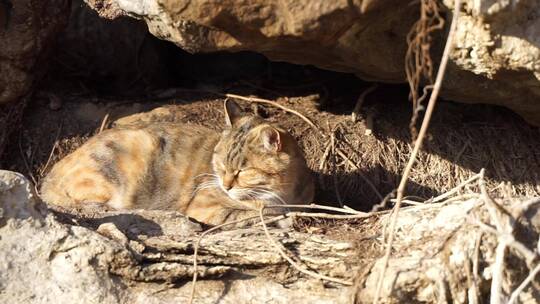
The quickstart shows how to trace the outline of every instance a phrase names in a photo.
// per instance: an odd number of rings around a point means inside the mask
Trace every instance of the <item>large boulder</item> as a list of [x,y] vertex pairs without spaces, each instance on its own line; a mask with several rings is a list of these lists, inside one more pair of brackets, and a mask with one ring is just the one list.
[[[345,0],[325,1],[294,0],[272,1],[249,0],[201,1],[173,0],[84,0],[102,16],[110,18],[127,15],[145,20],[152,34],[162,39],[171,41],[180,47],[190,52],[236,51],[247,50],[261,53],[274,60],[303,64],[312,64],[325,69],[355,73],[363,79],[385,82],[405,82],[404,61],[406,49],[406,36],[412,25],[418,18],[418,6],[396,0],[349,1]],[[452,60],[446,78],[443,96],[457,101],[473,103],[491,103],[505,106],[519,113],[530,122],[540,125],[540,0],[525,0],[517,2],[491,0],[487,1],[464,0],[465,9],[458,22],[457,43],[451,55]],[[444,39],[437,39],[433,48],[435,59],[441,52]],[[444,0],[447,19],[451,16],[452,0]]]
[[0,105],[18,100],[28,92],[35,81],[45,70],[45,60],[52,48],[56,34],[62,30],[68,21],[71,1],[67,0],[44,0],[40,1],[24,0],[1,0],[0,6]]

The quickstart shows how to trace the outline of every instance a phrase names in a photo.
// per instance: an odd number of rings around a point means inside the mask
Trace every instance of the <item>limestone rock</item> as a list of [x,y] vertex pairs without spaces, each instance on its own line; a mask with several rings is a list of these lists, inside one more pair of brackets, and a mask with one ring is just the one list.
[[[529,122],[540,126],[540,0],[526,0],[517,2],[498,0],[481,1],[469,0],[464,2],[467,8],[466,12],[460,17],[456,33],[455,48],[450,57],[453,63],[443,87],[443,93],[445,97],[459,101],[473,103],[486,103],[504,106],[514,110]],[[448,7],[453,8],[453,0],[443,1]]]
[[[180,47],[190,52],[236,51],[247,50],[261,53],[273,60],[304,64],[312,64],[325,69],[355,73],[363,79],[385,82],[405,82],[404,59],[406,48],[406,35],[418,16],[418,7],[399,0],[330,1],[290,0],[277,1],[245,0],[210,1],[148,0],[133,1],[121,0],[84,0],[101,15],[108,18],[127,15],[145,20],[152,34],[162,39],[171,41]],[[517,112],[531,123],[540,124],[540,0],[511,1],[495,0],[486,1],[464,0],[464,11],[459,21],[457,33],[457,44],[452,54],[442,96],[453,100],[471,103],[491,103],[505,106]],[[444,39],[435,39],[434,59],[441,55]],[[453,0],[444,0],[447,9],[451,9]],[[446,16],[451,17],[451,10],[446,10]]]
[[0,205],[0,227],[4,225],[8,218],[24,219],[28,218],[43,219],[45,211],[42,203],[36,197],[32,184],[21,174],[9,171],[0,170],[0,198],[2,202]]

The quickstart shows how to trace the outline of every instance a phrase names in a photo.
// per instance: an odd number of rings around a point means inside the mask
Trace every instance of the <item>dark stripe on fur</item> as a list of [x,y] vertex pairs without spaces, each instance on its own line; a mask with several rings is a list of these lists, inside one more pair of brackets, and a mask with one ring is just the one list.
[[121,184],[119,173],[115,163],[111,157],[109,157],[93,153],[89,156],[99,164],[99,171],[108,181],[117,186]]

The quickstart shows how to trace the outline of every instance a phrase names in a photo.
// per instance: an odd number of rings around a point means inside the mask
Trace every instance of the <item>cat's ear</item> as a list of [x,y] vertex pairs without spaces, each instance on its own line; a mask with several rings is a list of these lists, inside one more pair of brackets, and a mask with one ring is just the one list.
[[225,118],[226,124],[227,126],[231,126],[239,119],[243,116],[243,111],[239,105],[235,102],[227,98],[224,102]]
[[278,130],[272,127],[266,127],[261,130],[260,137],[262,141],[264,148],[270,151],[274,152],[278,152],[282,150],[282,144],[281,135]]

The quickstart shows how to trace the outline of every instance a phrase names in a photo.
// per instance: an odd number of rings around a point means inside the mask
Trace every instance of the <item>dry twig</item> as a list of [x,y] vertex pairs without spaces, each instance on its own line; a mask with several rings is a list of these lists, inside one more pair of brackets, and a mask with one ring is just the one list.
[[366,218],[372,216],[369,214],[348,214],[346,215],[336,214],[320,213],[304,212],[288,212],[285,216],[292,217],[307,217],[316,218],[337,219],[357,219]]
[[434,86],[434,88],[429,100],[425,116],[421,126],[420,131],[407,165],[403,173],[397,192],[397,201],[390,219],[388,242],[383,260],[383,265],[381,273],[378,280],[375,294],[374,303],[378,303],[380,294],[384,280],[385,271],[388,266],[388,262],[391,252],[398,212],[401,205],[407,180],[418,153],[422,146],[423,142],[436,102],[442,83],[451,48],[453,44],[453,38],[459,15],[461,0],[454,0],[454,12],[448,36]]
[[311,209],[315,209],[332,211],[350,214],[369,216],[376,214],[380,214],[378,213],[371,213],[373,212],[368,213],[355,210],[349,207],[347,208],[343,208],[327,206],[314,204],[310,204],[308,205],[271,205],[265,206],[265,209],[272,208],[290,208]]
[[234,98],[251,102],[253,102],[271,105],[275,107],[279,108],[285,111],[286,112],[296,115],[307,123],[314,129],[319,132],[320,132],[319,128],[308,118],[302,114],[295,110],[291,109],[288,108],[276,102],[269,100],[260,98],[252,97],[247,97],[235,94],[225,93],[227,94],[219,94],[227,97]]
[[431,202],[434,203],[442,201],[447,198],[456,193],[460,190],[467,185],[480,178],[482,177],[481,173],[478,173],[465,181],[461,183],[449,191],[432,199]]
[[492,275],[492,280],[490,292],[490,304],[500,304],[502,300],[502,287],[504,264],[506,250],[507,244],[504,240],[503,242],[500,239],[495,251],[495,261],[493,266]]

